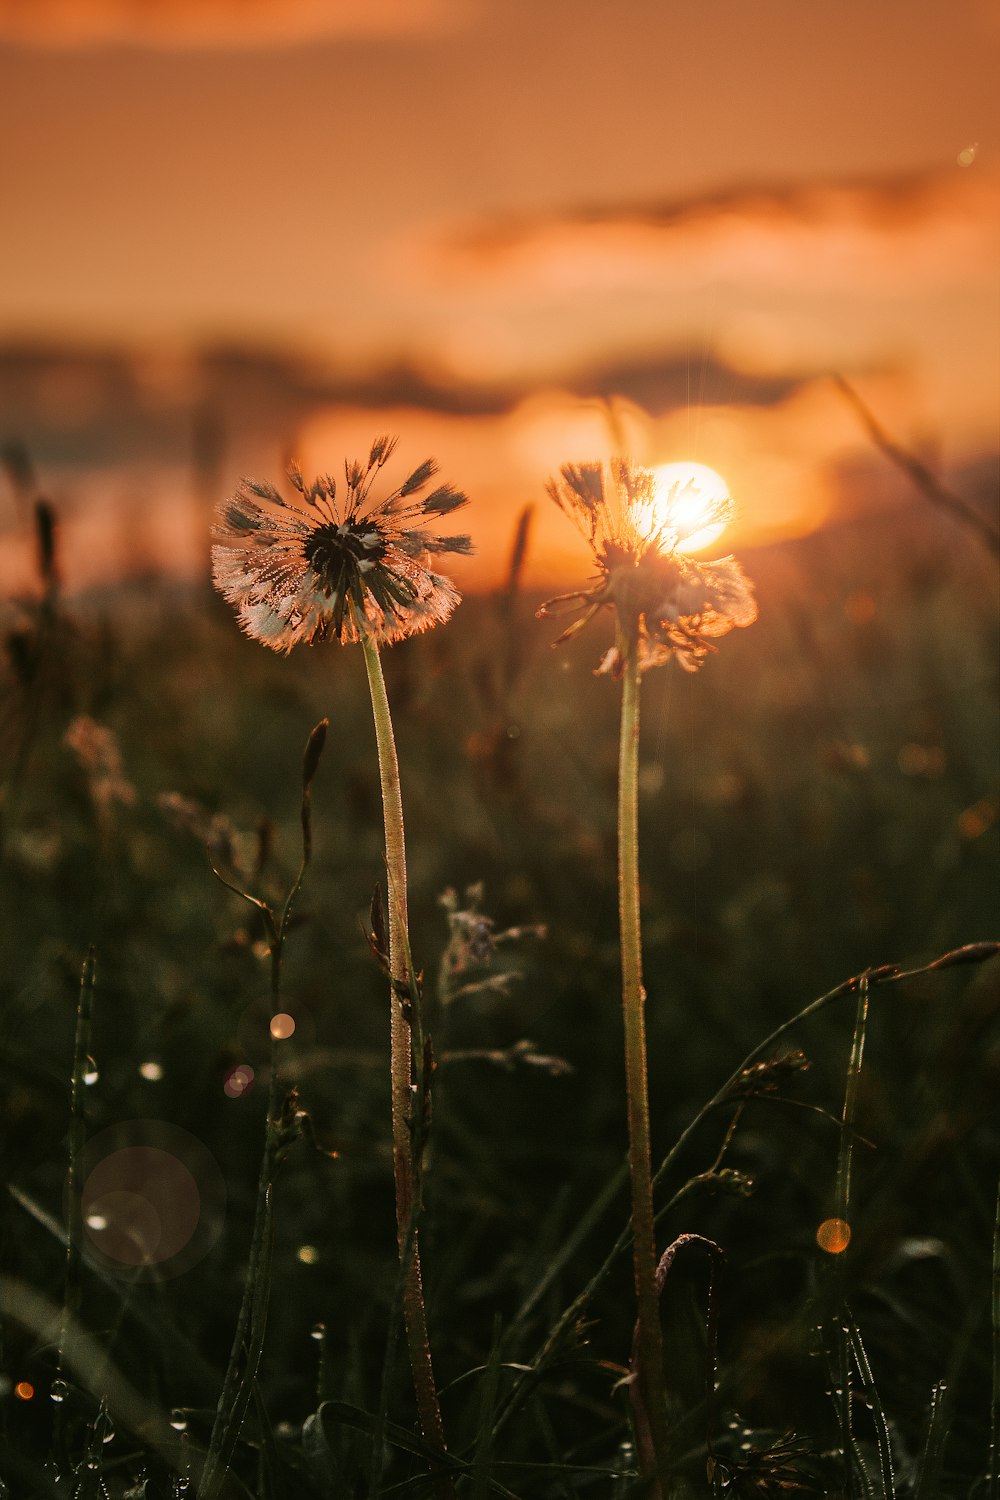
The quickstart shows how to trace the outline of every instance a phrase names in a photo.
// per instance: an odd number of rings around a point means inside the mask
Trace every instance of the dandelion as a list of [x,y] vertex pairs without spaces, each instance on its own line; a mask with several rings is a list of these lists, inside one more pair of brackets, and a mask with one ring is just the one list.
[[332,640],[351,642],[367,639],[378,645],[390,644],[448,619],[460,597],[450,581],[431,570],[430,561],[439,554],[468,555],[472,545],[467,535],[443,535],[425,528],[468,503],[465,495],[446,484],[426,490],[437,469],[433,461],[425,461],[396,489],[379,499],[371,498],[374,480],[395,449],[395,440],[383,435],[373,442],[366,465],[346,462],[342,497],[332,476],[321,476],[307,485],[297,465],[289,469],[289,480],[299,499],[286,501],[270,483],[244,479],[235,494],[220,507],[214,532],[213,577],[222,595],[235,606],[244,633],[277,651],[288,653],[296,644]]
[[547,492],[587,538],[598,572],[589,587],[556,597],[542,606],[541,614],[552,614],[576,605],[583,612],[558,640],[568,639],[605,607],[615,611],[621,635],[596,670],[621,678],[625,669],[625,645],[633,640],[641,673],[674,657],[685,670],[696,671],[714,648],[712,642],[734,628],[752,624],[758,615],[751,584],[733,556],[703,563],[684,553],[684,545],[710,529],[715,533],[730,521],[734,504],[728,497],[710,502],[707,507],[692,507],[687,485],[675,486],[664,501],[656,497],[654,474],[619,460],[613,465],[614,502],[609,495],[607,477],[602,464],[568,465],[561,470],[561,481],[551,481]]
[[622,680],[618,791],[618,881],[634,1272],[637,1306],[636,1342],[632,1376],[638,1405],[646,1420],[639,1425],[644,1447],[647,1430],[660,1496],[668,1495],[671,1485],[655,1239],[639,896],[638,837],[639,690],[642,673],[675,657],[684,670],[697,671],[713,648],[714,640],[755,620],[757,612],[751,584],[733,557],[702,563],[685,554],[685,544],[697,545],[703,536],[717,535],[732,516],[732,501],[728,496],[698,505],[690,485],[674,485],[664,500],[657,496],[654,474],[617,459],[608,478],[602,464],[567,465],[548,487],[550,496],[585,535],[597,568],[589,586],[549,601],[540,611],[541,615],[575,607],[582,612],[559,639],[568,639],[606,607],[614,613],[615,640],[597,670]]
[[[218,511],[212,569],[216,585],[236,610],[243,631],[274,650],[287,653],[297,644],[331,640],[360,643],[364,656],[373,710],[383,806],[388,884],[392,1130],[398,1249],[403,1275],[403,1314],[420,1423],[426,1442],[444,1450],[445,1441],[429,1346],[418,1240],[422,1175],[422,1112],[429,1085],[419,1003],[421,989],[413,973],[408,932],[406,859],[399,768],[379,649],[448,619],[460,598],[452,582],[432,570],[431,561],[441,554],[468,555],[472,549],[468,535],[445,535],[431,528],[468,502],[465,495],[446,483],[427,490],[438,469],[432,459],[422,463],[395,489],[378,499],[373,494],[375,480],[395,449],[396,439],[381,435],[372,444],[367,463],[345,462],[343,494],[328,474],[307,485],[297,465],[288,470],[296,501],[285,500],[271,484],[247,480]],[[442,1496],[454,1492],[446,1475],[435,1486]]]

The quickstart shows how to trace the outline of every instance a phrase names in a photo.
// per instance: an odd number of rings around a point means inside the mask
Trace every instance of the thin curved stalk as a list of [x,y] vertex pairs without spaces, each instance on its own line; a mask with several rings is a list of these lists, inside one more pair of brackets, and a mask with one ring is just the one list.
[[[215,1500],[225,1480],[255,1387],[267,1324],[273,1250],[273,1186],[282,1146],[281,1096],[277,1060],[277,1039],[273,1030],[269,1032],[269,1071],[264,1144],[258,1181],[248,1267],[234,1337],[218,1402],[199,1488],[200,1500]],[[307,742],[303,762],[301,811],[302,855],[299,869],[278,919],[267,902],[232,884],[212,868],[220,882],[261,912],[270,952],[270,1008],[272,1017],[280,1013],[284,948],[292,908],[300,892],[312,856],[311,786],[325,742],[328,722],[325,718],[314,727]]]
[[998,1188],[993,1244],[991,1305],[992,1356],[992,1385],[990,1431],[988,1462],[990,1477],[989,1500],[1000,1500],[1000,1182]]
[[620,935],[629,1143],[628,1157],[632,1212],[634,1274],[637,1302],[637,1348],[642,1402],[647,1418],[653,1458],[662,1493],[668,1493],[667,1434],[662,1335],[656,1279],[656,1258],[645,1024],[645,994],[642,978],[638,851],[638,767],[640,668],[635,639],[620,642],[624,665],[620,734],[618,801],[618,864]]
[[[1000,941],[967,945],[946,954],[929,964],[906,970],[890,964],[847,979],[814,1000],[781,1023],[751,1049],[685,1127],[661,1161],[653,1177],[654,1188],[666,1179],[697,1131],[712,1112],[733,1099],[735,1089],[745,1071],[769,1053],[790,1032],[836,1002],[857,995],[861,984],[877,979],[881,987],[892,985],[960,964],[984,962],[1000,954]],[[624,1226],[598,1270],[555,1321],[527,1367],[521,1373],[495,1425],[495,1435],[506,1426],[534,1390],[569,1330],[575,1326],[632,1242],[631,1221]],[[995,1318],[997,1445],[1000,1452],[1000,1274],[994,1271],[997,1294]],[[595,1206],[611,1201],[627,1180],[627,1161],[612,1174]],[[655,1214],[658,1222],[673,1208],[686,1188],[682,1188]],[[1000,1268],[1000,1197],[998,1193],[995,1266]]]
[[[391,981],[390,1059],[393,1156],[398,1246],[403,1272],[403,1314],[420,1426],[425,1440],[444,1451],[446,1447],[440,1407],[433,1372],[422,1284],[418,1226],[421,1203],[420,1180],[420,1150],[413,1147],[420,1123],[414,1120],[413,1063],[410,1022],[419,1001],[412,983],[408,936],[406,867],[403,815],[398,764],[388,700],[377,646],[367,635],[361,637],[370,690],[377,745],[384,818],[389,910],[389,957]],[[422,1065],[422,1038],[418,1035],[418,1065]]]

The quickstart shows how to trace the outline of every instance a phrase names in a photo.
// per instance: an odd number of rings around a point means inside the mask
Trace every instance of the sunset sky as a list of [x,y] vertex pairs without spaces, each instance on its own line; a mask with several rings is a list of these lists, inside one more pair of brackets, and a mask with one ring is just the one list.
[[[0,437],[30,440],[45,481],[65,491],[71,524],[93,528],[114,487],[60,461],[67,427],[117,421],[112,406],[72,387],[73,359],[99,350],[139,361],[144,402],[173,409],[207,400],[197,351],[225,345],[307,367],[313,392],[282,424],[229,415],[220,483],[294,448],[306,466],[331,467],[388,426],[415,460],[431,452],[479,504],[471,525],[485,559],[497,559],[513,518],[558,463],[608,452],[614,440],[604,400],[616,396],[619,425],[639,461],[704,460],[730,480],[749,540],[806,530],[843,501],[829,475],[865,445],[856,421],[827,379],[835,369],[852,379],[902,441],[931,446],[946,474],[996,453],[1000,407],[1000,9],[985,0],[618,0],[144,0],[0,0],[0,353],[11,373]],[[197,569],[205,500],[187,492],[161,530],[180,567]],[[101,469],[132,469],[118,489],[179,483],[163,453],[112,458]],[[537,566],[573,542],[542,512]],[[127,565],[104,517],[105,551]],[[15,376],[29,354],[36,386]]]

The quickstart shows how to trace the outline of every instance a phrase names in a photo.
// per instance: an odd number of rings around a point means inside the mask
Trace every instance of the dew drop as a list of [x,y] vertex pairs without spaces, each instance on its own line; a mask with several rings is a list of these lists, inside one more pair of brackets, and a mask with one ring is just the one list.
[[325,1337],[326,1331],[326,1325],[321,1322],[314,1324],[310,1332],[310,1337],[316,1340],[321,1340]]
[[175,1431],[181,1432],[185,1432],[188,1426],[186,1412],[182,1409],[175,1408],[171,1412],[169,1424]]
[[831,1218],[822,1222],[816,1230],[816,1242],[822,1250],[831,1255],[838,1255],[843,1253],[848,1247],[851,1237],[851,1227],[845,1220],[838,1218]]
[[66,1382],[61,1379],[57,1379],[52,1382],[50,1390],[50,1399],[57,1404],[63,1402],[66,1398],[69,1392],[69,1388]]
[[92,1057],[88,1056],[85,1060],[82,1076],[82,1080],[85,1086],[92,1086],[99,1080],[99,1072],[96,1062]]

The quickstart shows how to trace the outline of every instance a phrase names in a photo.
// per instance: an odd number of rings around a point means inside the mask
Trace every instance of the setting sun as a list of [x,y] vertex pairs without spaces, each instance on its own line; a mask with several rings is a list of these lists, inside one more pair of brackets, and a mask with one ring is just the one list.
[[677,461],[654,468],[655,496],[650,504],[637,507],[639,528],[645,533],[662,539],[673,551],[694,552],[708,546],[720,536],[728,524],[731,502],[728,485],[721,475],[704,464],[691,461]]

